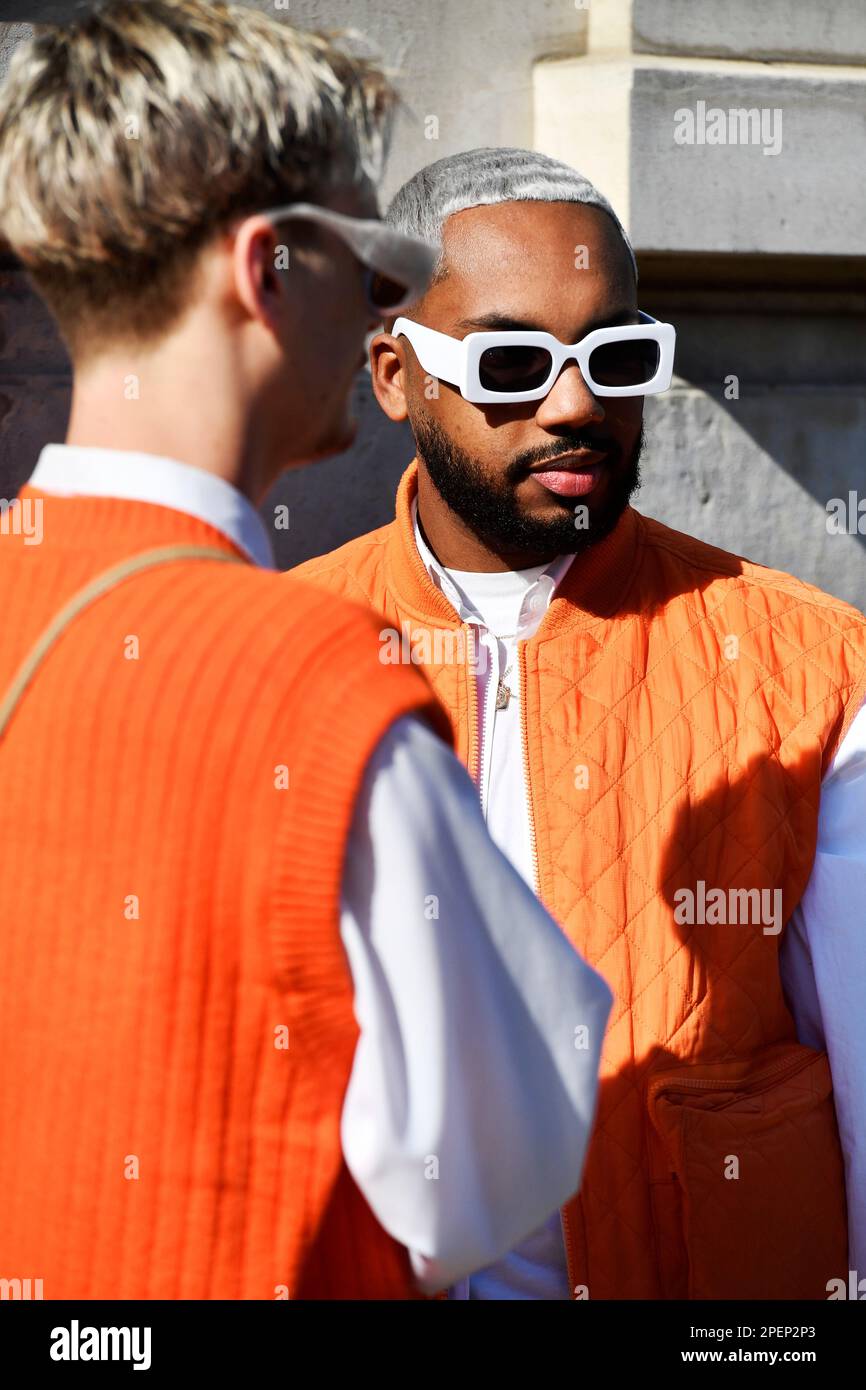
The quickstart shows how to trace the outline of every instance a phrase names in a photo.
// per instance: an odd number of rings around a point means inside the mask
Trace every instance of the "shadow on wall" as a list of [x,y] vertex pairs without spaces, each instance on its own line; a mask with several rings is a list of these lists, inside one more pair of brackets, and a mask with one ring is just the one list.
[[66,24],[84,15],[86,11],[93,8],[94,0],[0,0],[0,21]]
[[[849,293],[840,312],[839,294],[804,290],[798,297],[780,292],[766,295],[761,309],[745,294],[721,296],[697,313],[681,307],[673,311],[678,331],[677,363],[680,377],[708,394],[729,417],[732,426],[748,434],[754,449],[770,458],[818,502],[825,513],[828,502],[866,484],[866,293]],[[866,260],[857,263],[861,277],[866,271]],[[866,533],[856,533],[860,543],[866,547]]]
[[10,257],[0,252],[0,497],[12,498],[32,473],[42,448],[46,443],[64,440],[66,432],[71,398],[71,366],[51,315],[31,288],[22,268]]
[[[358,432],[350,451],[286,472],[271,489],[260,509],[272,536],[277,566],[283,570],[328,552],[354,538],[393,520],[398,481],[415,454],[414,439],[408,423],[393,424],[380,408],[372,392],[368,369],[363,369],[356,378],[351,412],[358,421]],[[288,506],[288,529],[275,528],[275,507]]]
[[[637,507],[668,525],[764,565],[791,573],[863,609],[866,605],[866,356],[862,330],[866,305],[833,295],[744,290],[693,291],[697,301],[687,305],[683,291],[661,287],[646,296],[650,312],[677,324],[677,379],[669,394],[647,400],[648,450]],[[845,505],[844,529],[838,530],[832,516]]]
[[866,514],[858,525],[857,504],[849,508],[849,495],[852,490],[862,499],[866,482],[866,389],[839,385],[836,389],[820,388],[811,393],[802,388],[796,396],[783,390],[759,389],[738,403],[722,398],[719,403],[729,415],[733,425],[747,433],[753,450],[767,456],[820,506],[820,522],[829,539],[835,539],[839,532],[827,529],[828,518],[838,513],[837,503],[844,505],[848,514],[848,535],[866,551]]
[[[866,605],[866,535],[857,532],[856,506],[866,498],[863,446],[866,439],[866,395],[828,391],[808,395],[761,388],[745,392],[734,405],[722,400],[714,382],[697,385],[678,384],[665,398],[647,402],[648,447],[636,506],[644,513],[715,546],[794,575],[862,608]],[[837,532],[828,507],[835,499],[846,507],[846,530]]]

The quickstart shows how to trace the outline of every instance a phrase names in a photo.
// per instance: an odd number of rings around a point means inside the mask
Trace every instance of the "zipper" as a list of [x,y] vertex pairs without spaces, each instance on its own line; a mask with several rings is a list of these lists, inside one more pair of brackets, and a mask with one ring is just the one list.
[[[487,722],[487,706],[489,696],[486,692],[480,703],[480,721],[478,717],[477,677],[473,672],[473,681],[476,691],[476,718],[475,722],[478,729],[478,772],[477,781],[479,798],[486,825],[487,819],[487,810],[484,785],[485,755],[485,738]],[[479,650],[483,649],[485,653],[485,661],[489,664],[491,660],[490,649],[486,645],[476,630],[475,635]],[[488,689],[493,677],[493,671],[491,666],[488,682]],[[497,671],[498,667],[498,652],[497,654]]]
[[814,1063],[815,1055],[812,1051],[804,1058],[784,1058],[760,1072],[749,1082],[745,1080],[716,1078],[677,1078],[673,1072],[655,1078],[648,1087],[648,1099],[652,1101],[661,1090],[675,1091],[683,1089],[717,1090],[731,1090],[736,1088],[742,1093],[750,1095],[761,1093],[772,1085],[779,1073],[794,1075]]
[[[534,814],[532,802],[528,740],[526,661],[526,640],[519,640],[517,645],[520,698],[521,736],[522,747],[533,873],[533,884],[536,896],[540,900],[540,876]],[[572,1236],[567,1208],[564,1204],[560,1209],[560,1221],[566,1262],[570,1302],[575,1300],[575,1273],[572,1255]]]
[[480,796],[480,744],[478,727],[479,717],[478,707],[476,645],[478,635],[470,623],[463,623],[469,657],[466,668],[469,714],[468,724],[467,769],[475,784]]
[[534,889],[540,901],[540,879],[536,833],[532,802],[528,743],[528,724],[526,712],[526,640],[521,640],[517,642],[518,658],[518,667],[520,683],[520,707],[521,731],[528,816],[530,829],[530,839]]
[[[487,705],[492,693],[493,666],[490,649],[479,635],[477,629],[469,624],[464,624],[467,630],[469,648],[472,654],[471,666],[467,668],[468,682],[472,692],[470,703],[471,715],[470,726],[469,769],[475,782],[483,815],[486,823],[487,813],[484,784],[485,741],[488,734]],[[490,672],[487,692],[483,700],[479,703],[477,682],[478,660],[481,650],[485,650],[485,661]],[[499,659],[497,651],[496,669],[498,674]]]

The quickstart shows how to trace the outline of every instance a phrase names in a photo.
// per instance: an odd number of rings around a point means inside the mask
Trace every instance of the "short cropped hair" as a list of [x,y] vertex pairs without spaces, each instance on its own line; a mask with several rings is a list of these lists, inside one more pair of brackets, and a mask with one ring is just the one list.
[[399,98],[384,71],[337,42],[355,37],[353,30],[328,34],[301,30],[239,5],[188,0],[106,0],[66,27],[40,27],[15,51],[0,93],[0,233],[24,264],[55,316],[74,357],[102,341],[159,337],[179,315],[189,298],[198,252],[235,217],[291,201],[319,201],[329,190],[380,178]]
[[[587,178],[567,164],[539,152],[513,147],[480,147],[444,157],[422,168],[400,187],[387,208],[385,220],[400,230],[441,245],[443,225],[449,216],[472,207],[516,201],[578,202],[600,208],[611,219],[627,251],[637,281],[637,266],[634,250],[623,226],[607,199]],[[448,272],[442,252],[431,285],[441,281]]]

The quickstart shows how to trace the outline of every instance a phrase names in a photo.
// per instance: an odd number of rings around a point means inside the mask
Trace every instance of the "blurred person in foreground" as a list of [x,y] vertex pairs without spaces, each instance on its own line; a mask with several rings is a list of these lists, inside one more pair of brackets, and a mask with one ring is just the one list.
[[66,443],[46,447],[29,482],[4,512],[0,572],[0,831],[6,867],[0,883],[0,1275],[42,1278],[46,1299],[413,1297],[499,1256],[565,1198],[588,1139],[609,995],[488,837],[471,782],[437,731],[447,727],[422,674],[381,665],[375,623],[360,608],[273,573],[268,533],[253,505],[285,467],[345,448],[355,430],[346,405],[367,329],[426,286],[434,259],[427,244],[381,228],[374,190],[395,94],[373,63],[240,6],[182,3],[108,3],[67,29],[39,30],[15,52],[0,98],[1,229],[55,314],[74,361],[74,393]]

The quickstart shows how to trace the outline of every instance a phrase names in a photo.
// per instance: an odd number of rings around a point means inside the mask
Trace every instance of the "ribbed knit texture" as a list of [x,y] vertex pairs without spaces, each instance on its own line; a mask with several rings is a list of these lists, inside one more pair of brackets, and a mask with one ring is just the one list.
[[[45,1298],[230,1298],[411,1296],[406,1253],[381,1231],[344,1167],[339,1140],[340,1115],[357,1037],[351,979],[339,935],[340,881],[353,806],[371,750],[396,716],[415,710],[443,728],[428,687],[417,671],[379,663],[378,624],[356,606],[252,566],[184,561],[136,576],[100,599],[64,633],[25,695],[0,745],[0,1188],[0,1277],[43,1278]],[[234,547],[210,526],[168,508],[113,499],[44,497],[27,487],[21,497],[43,503],[44,541],[31,547],[13,535],[0,538],[0,685],[5,690],[30,646],[63,603],[96,574],[129,554],[173,542]]]
[[[866,621],[854,609],[804,583],[711,547],[628,509],[613,533],[573,562],[534,637],[520,645],[526,763],[540,896],[578,951],[606,978],[616,998],[602,1053],[600,1099],[579,1195],[563,1209],[571,1288],[586,1288],[591,1298],[826,1297],[826,1279],[847,1274],[844,1180],[826,1057],[799,1047],[781,987],[777,934],[765,934],[759,921],[677,921],[677,893],[707,889],[777,894],[786,923],[804,892],[814,858],[822,777],[866,694]],[[400,483],[395,522],[302,566],[296,573],[333,593],[369,603],[392,628],[454,629],[459,619],[426,572],[414,541],[411,508],[418,480],[414,461]],[[458,754],[477,773],[476,677],[469,665],[444,660],[430,663],[426,672],[452,720]],[[741,1159],[741,1179],[727,1180],[724,1161],[732,1153]],[[722,1081],[729,1103],[717,1111],[708,1102]]]

